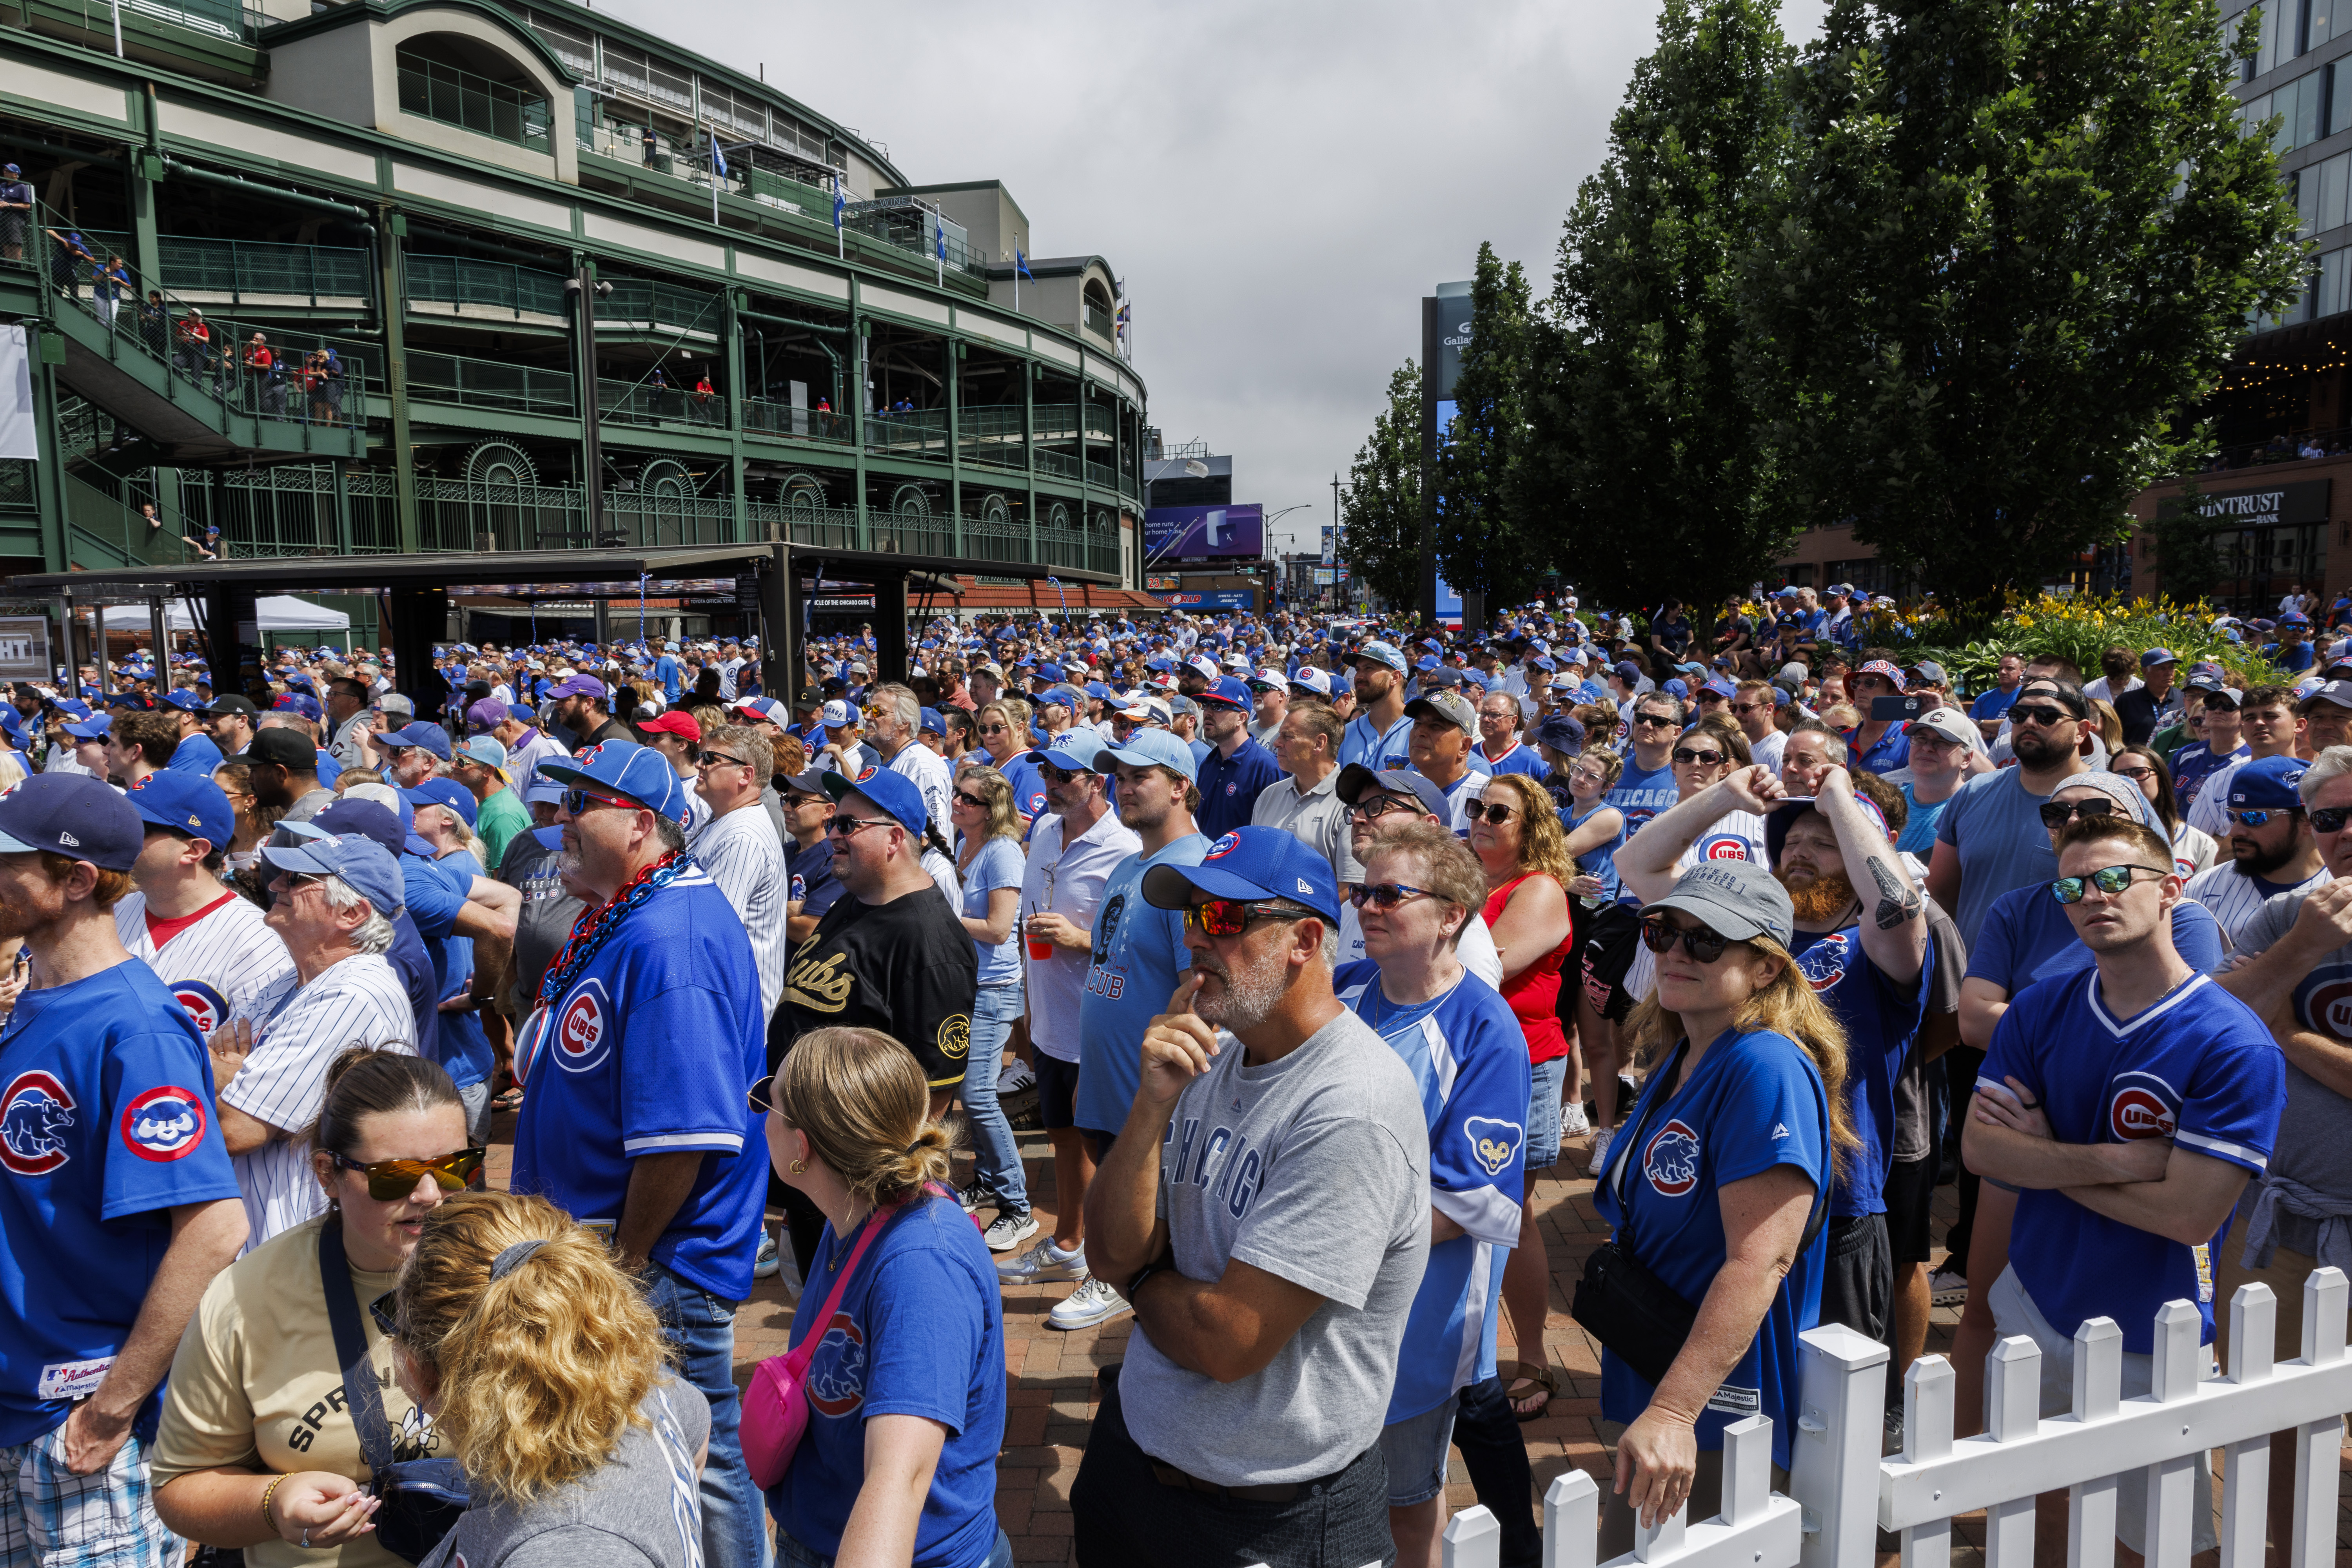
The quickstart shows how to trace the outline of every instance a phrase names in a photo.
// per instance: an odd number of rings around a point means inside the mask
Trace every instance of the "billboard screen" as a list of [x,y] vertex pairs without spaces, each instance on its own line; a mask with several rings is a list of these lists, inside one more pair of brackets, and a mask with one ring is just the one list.
[[1218,590],[1211,591],[1163,594],[1157,595],[1162,603],[1171,607],[1191,610],[1249,610],[1254,607],[1255,596],[1250,590]]
[[1263,509],[1258,503],[1227,506],[1157,507],[1147,509],[1144,519],[1146,553],[1156,558],[1226,557],[1259,558],[1264,554]]

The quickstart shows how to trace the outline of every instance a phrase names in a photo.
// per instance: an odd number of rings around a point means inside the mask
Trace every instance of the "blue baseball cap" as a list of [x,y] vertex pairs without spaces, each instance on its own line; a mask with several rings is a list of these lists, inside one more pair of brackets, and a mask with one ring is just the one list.
[[1364,644],[1350,656],[1353,660],[1375,662],[1399,672],[1405,672],[1408,668],[1405,657],[1393,644],[1375,639]]
[[80,740],[105,739],[110,731],[111,713],[99,712],[79,722],[70,722],[62,726],[65,732]]
[[901,826],[919,845],[929,816],[919,787],[908,777],[886,768],[869,766],[853,780],[833,771],[823,773],[820,781],[826,795],[838,804],[852,793],[863,795]]
[[1330,923],[1339,921],[1339,898],[1329,860],[1290,832],[1272,827],[1250,826],[1235,829],[1214,841],[1197,866],[1162,865],[1146,872],[1141,886],[1146,901],[1160,909],[1182,909],[1194,889],[1216,898],[1255,900],[1279,899],[1303,904]]
[[2144,669],[2161,665],[2172,665],[2179,662],[2177,655],[2171,650],[2160,647],[2147,649],[2140,657],[2139,663]]
[[1055,740],[1051,747],[1041,752],[1044,761],[1066,770],[1080,770],[1097,773],[1106,771],[1101,764],[1107,744],[1100,733],[1091,728],[1080,727],[1065,731]]
[[299,844],[264,847],[261,858],[266,867],[277,871],[335,877],[365,898],[373,911],[389,920],[400,914],[404,904],[404,879],[398,859],[371,837],[353,833],[308,838]]
[[226,849],[235,831],[235,813],[225,793],[205,775],[160,769],[131,784],[124,796],[138,815],[149,823],[205,840],[217,849]]
[[163,704],[183,710],[200,710],[208,705],[192,688],[182,688],[167,692],[160,699]]
[[1102,755],[1114,762],[1132,766],[1163,766],[1173,770],[1188,780],[1197,780],[1197,764],[1189,744],[1166,730],[1148,727],[1136,729],[1124,743],[1103,748]]
[[296,713],[315,722],[322,719],[322,711],[316,699],[305,693],[289,692],[278,696],[272,704],[273,710]]
[[412,789],[403,789],[400,793],[412,808],[428,805],[441,805],[453,811],[471,828],[477,822],[478,804],[470,792],[454,779],[436,778]]
[[0,797],[0,853],[50,852],[110,870],[129,871],[143,846],[144,835],[140,814],[108,784],[90,775],[60,773],[33,776]]
[[651,749],[626,741],[612,740],[598,743],[573,760],[551,759],[540,764],[541,773],[568,785],[586,786],[623,796],[677,822],[684,823],[687,810],[684,784],[666,758]]
[[2252,760],[2239,766],[2231,775],[2229,807],[2249,809],[2280,809],[2300,805],[2302,801],[2297,785],[2310,765],[2299,758],[2274,756]]
[[919,731],[944,737],[946,732],[943,717],[936,709],[923,706],[919,710]]
[[1452,806],[1440,786],[1424,775],[1408,769],[1376,771],[1360,763],[1342,766],[1335,784],[1335,793],[1342,802],[1353,806],[1373,790],[1418,801],[1425,814],[1444,822],[1450,821]]
[[1254,707],[1253,698],[1245,683],[1236,678],[1225,677],[1215,681],[1194,698],[1196,702],[1234,708],[1247,712]]
[[422,747],[441,762],[452,761],[452,750],[447,733],[439,724],[424,721],[413,721],[401,728],[377,737],[376,743],[379,747],[404,748]]

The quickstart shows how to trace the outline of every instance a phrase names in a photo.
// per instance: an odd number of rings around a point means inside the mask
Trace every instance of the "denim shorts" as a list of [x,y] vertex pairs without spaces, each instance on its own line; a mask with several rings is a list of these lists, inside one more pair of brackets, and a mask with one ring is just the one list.
[[1560,1150],[1561,1096],[1570,1056],[1565,1054],[1549,1061],[1531,1064],[1531,1096],[1526,1136],[1526,1167],[1530,1175],[1549,1169],[1559,1160]]
[[1429,1411],[1384,1426],[1379,1440],[1387,1472],[1388,1505],[1392,1508],[1411,1507],[1438,1496],[1444,1488],[1451,1436],[1459,1401],[1458,1393]]

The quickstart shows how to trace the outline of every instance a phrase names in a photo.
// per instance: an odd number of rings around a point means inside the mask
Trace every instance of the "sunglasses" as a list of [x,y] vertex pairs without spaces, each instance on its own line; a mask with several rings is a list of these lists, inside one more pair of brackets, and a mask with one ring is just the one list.
[[2118,768],[2115,770],[2119,775],[2138,783],[2156,777],[2154,769],[2144,766],[2134,769]]
[[1003,723],[985,724],[980,727],[979,732],[984,735],[1004,733],[1010,728]]
[[1661,918],[1643,921],[1640,929],[1643,942],[1654,953],[1663,954],[1670,952],[1678,939],[1685,954],[1697,963],[1712,963],[1721,957],[1730,940],[1705,926],[1679,930]]
[[1633,725],[1640,727],[1674,728],[1681,722],[1677,718],[1651,714],[1637,714],[1632,721]]
[[1508,822],[1512,817],[1514,807],[1501,803],[1472,804],[1465,807],[1465,818],[1471,822],[1484,820],[1491,824],[1499,825]]
[[1677,748],[1672,752],[1671,759],[1675,764],[1714,766],[1722,764],[1726,760],[1726,754],[1719,752],[1703,752],[1689,748]]
[[331,1158],[339,1168],[361,1172],[366,1174],[370,1197],[380,1202],[394,1202],[410,1196],[428,1173],[444,1191],[462,1191],[482,1166],[488,1148],[475,1145],[431,1161],[401,1158],[364,1163],[331,1152]]
[[1390,882],[1371,885],[1360,885],[1351,889],[1347,896],[1352,905],[1360,910],[1368,906],[1381,912],[1391,911],[1412,898],[1420,897],[1437,897],[1431,890],[1404,884]]
[[1736,714],[1745,715],[1763,711],[1769,711],[1769,708],[1764,704],[1757,702],[1740,702],[1735,701],[1729,704],[1730,711]]
[[2332,834],[2342,830],[2347,820],[2352,820],[2352,808],[2333,807],[2329,808],[2310,808],[2307,812],[2308,818],[2316,832]]
[[2231,823],[2249,827],[2263,827],[2274,816],[2291,817],[2304,808],[2292,806],[2273,809],[2227,809],[2224,814]]
[[699,766],[720,765],[749,765],[745,759],[707,750],[699,752],[697,762]]
[[2040,817],[2046,826],[2054,830],[2063,828],[2069,821],[2081,817],[2107,817],[2117,814],[2117,804],[2109,799],[2100,798],[2064,803],[2053,801],[2043,803],[2039,809]]
[[1069,770],[1049,763],[1040,764],[1039,772],[1049,783],[1065,784],[1083,777],[1091,776],[1087,770]]
[[2075,716],[2065,710],[2053,705],[2029,704],[2011,705],[2009,710],[2012,724],[2023,723],[2042,726],[2054,726],[2060,723],[2072,721]]
[[1371,821],[1390,813],[1401,811],[1419,811],[1419,802],[1407,803],[1392,797],[1381,796],[1370,801],[1351,805],[1349,808],[1350,818],[1357,821]]
[[976,810],[987,810],[991,804],[986,798],[959,791],[954,793],[954,799],[956,803]]
[[1211,937],[1228,938],[1242,935],[1252,919],[1261,917],[1296,921],[1306,918],[1318,918],[1310,910],[1232,899],[1212,899],[1201,903],[1185,906],[1184,920],[1187,929],[1199,929]]
[[647,809],[635,802],[611,796],[592,794],[583,789],[575,788],[565,792],[561,801],[566,813],[575,818],[594,808],[608,807],[629,809]]
[[829,834],[850,836],[866,827],[897,826],[887,819],[866,819],[845,814],[831,816],[824,826]]
[[2172,868],[2126,864],[2103,868],[2086,877],[2062,877],[2048,883],[2053,897],[2063,905],[2072,905],[2084,899],[2087,886],[2095,886],[2102,893],[2111,896],[2120,895],[2133,884],[2136,872],[2145,871],[2161,877],[2174,874]]
[[773,1095],[774,1077],[771,1075],[758,1079],[748,1087],[746,1093],[747,1102],[753,1110],[764,1115],[773,1111]]

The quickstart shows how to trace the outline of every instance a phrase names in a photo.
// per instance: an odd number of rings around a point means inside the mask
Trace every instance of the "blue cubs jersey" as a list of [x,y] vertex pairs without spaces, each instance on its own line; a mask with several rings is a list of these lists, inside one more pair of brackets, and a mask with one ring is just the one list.
[[[2249,1007],[2199,973],[2133,1017],[2118,1020],[2104,1004],[2096,969],[2028,986],[2002,1014],[1977,1087],[2000,1086],[2013,1076],[2044,1106],[2053,1138],[2078,1145],[2168,1137],[2176,1148],[2263,1173],[2284,1103],[2284,1060],[2268,1029]],[[2151,1354],[2153,1314],[2170,1300],[2196,1301],[2205,1342],[2213,1334],[2211,1251],[2227,1239],[2228,1220],[2209,1242],[2192,1247],[2093,1212],[2058,1190],[2027,1190],[2020,1194],[2011,1241],[2010,1263],[2038,1308],[2057,1331],[2069,1336],[2089,1317],[2108,1316],[2120,1326],[2128,1352]]]
[[1359,763],[1378,772],[1410,766],[1408,741],[1412,721],[1403,716],[1384,731],[1380,729],[1369,712],[1361,712],[1350,720],[1343,733],[1339,758],[1341,766]]
[[[129,960],[76,983],[23,993],[0,1032],[0,1447],[29,1442],[62,1424],[76,1401],[94,1392],[131,1329],[171,1239],[171,1207],[240,1195],[210,1092],[209,1062],[187,1013],[145,963]],[[152,1437],[161,1390],[142,1407],[133,1429],[144,1440]]]
[[1025,818],[1033,820],[1047,810],[1044,778],[1039,770],[1037,753],[1025,752],[1017,754],[1000,768],[1011,787],[1014,808]]
[[512,1191],[540,1194],[608,1238],[623,1214],[633,1161],[643,1154],[698,1151],[706,1155],[693,1188],[650,1254],[651,1259],[719,1296],[740,1301],[749,1295],[768,1175],[767,1147],[745,1092],[765,1071],[765,1028],[757,969],[740,919],[707,873],[693,866],[633,911],[547,1008],[527,1058],[519,1041],[516,1077],[529,1087],[514,1144]]
[[2242,743],[2231,752],[2216,754],[2203,741],[2184,746],[2175,752],[2172,766],[2179,805],[2184,816],[2209,778],[2233,762],[2246,760],[2252,757],[2251,747]]
[[[1638,1258],[1694,1306],[1702,1301],[1728,1251],[1719,1205],[1720,1188],[1786,1163],[1798,1167],[1820,1194],[1832,1165],[1827,1097],[1818,1069],[1801,1046],[1783,1036],[1760,1031],[1721,1036],[1666,1097],[1664,1071],[1654,1072],[1621,1130],[1594,1194],[1597,1213],[1622,1232],[1632,1215]],[[1781,1281],[1756,1336],[1702,1412],[1696,1429],[1699,1449],[1720,1450],[1725,1426],[1759,1412],[1771,1417],[1775,1464],[1787,1466],[1799,1411],[1798,1334],[1818,1321],[1825,1249],[1818,1236]],[[1655,1389],[1612,1354],[1603,1351],[1601,1412],[1610,1420],[1630,1423],[1646,1407]],[[1652,1100],[1663,1096],[1637,1140],[1633,1130]]]
[[1679,792],[1669,764],[1654,771],[1643,771],[1629,755],[1618,780],[1604,797],[1605,803],[1619,809],[1623,816],[1628,838],[1653,817],[1671,808],[1679,800]]
[[1432,1410],[1462,1388],[1495,1374],[1496,1311],[1503,1272],[1520,1229],[1531,1075],[1525,1039],[1508,1005],[1488,984],[1465,971],[1453,988],[1432,1002],[1401,1005],[1385,997],[1374,962],[1341,965],[1333,981],[1337,995],[1395,1051],[1414,1078],[1429,1128],[1432,1208],[1461,1226],[1465,1234],[1430,1246],[1427,1264],[1409,1315],[1386,1421],[1391,1424]]
[[1486,743],[1482,741],[1474,746],[1470,761],[1472,767],[1495,774],[1519,774],[1542,780],[1550,771],[1530,744],[1516,742],[1499,757],[1488,757]]
[[1858,924],[1836,931],[1797,938],[1811,942],[1796,955],[1797,967],[1846,1029],[1848,1068],[1844,1093],[1862,1147],[1843,1160],[1832,1190],[1831,1214],[1840,1218],[1885,1212],[1883,1190],[1891,1162],[1895,1125],[1894,1086],[1903,1072],[1925,1017],[1935,963],[1934,943],[1927,943],[1920,975],[1909,985],[1895,981],[1871,961],[1863,947]]

